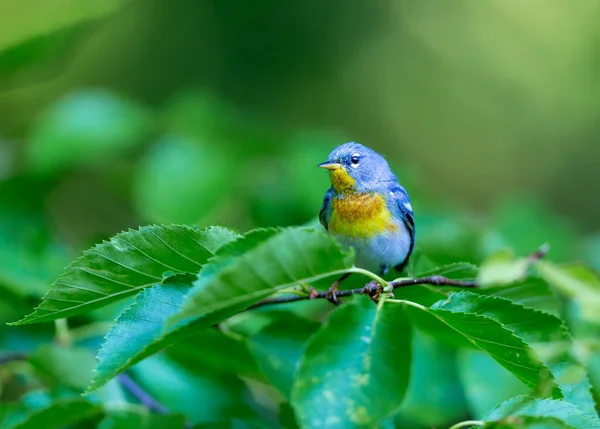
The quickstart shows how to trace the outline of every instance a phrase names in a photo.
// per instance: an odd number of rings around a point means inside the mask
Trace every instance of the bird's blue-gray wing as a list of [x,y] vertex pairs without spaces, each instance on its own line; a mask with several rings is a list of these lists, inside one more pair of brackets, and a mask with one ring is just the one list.
[[319,214],[319,218],[320,222],[327,231],[328,229],[328,224],[331,212],[331,200],[333,192],[332,187],[326,192]]
[[410,235],[410,246],[406,258],[394,268],[401,272],[407,264],[414,248],[415,240],[415,225],[413,212],[409,197],[405,189],[400,184],[395,184],[391,186],[390,192],[393,197],[394,203],[392,209],[396,209],[396,214],[398,214],[404,223],[405,226]]

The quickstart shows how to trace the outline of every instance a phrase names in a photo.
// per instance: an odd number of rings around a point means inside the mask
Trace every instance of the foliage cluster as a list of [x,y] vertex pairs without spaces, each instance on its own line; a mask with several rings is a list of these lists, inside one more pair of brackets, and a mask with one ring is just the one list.
[[[394,298],[380,299],[376,306],[367,296],[355,296],[333,311],[310,299],[301,304],[248,308],[275,294],[309,294],[308,286],[321,287],[346,272],[388,285],[384,279],[352,266],[352,252],[343,251],[324,231],[309,227],[252,230],[242,236],[221,226],[204,229],[173,225],[144,227],[124,232],[88,250],[57,279],[35,311],[14,324],[18,326],[56,320],[62,344],[46,347],[30,360],[50,373],[58,370],[52,364],[72,362],[87,353],[64,325],[66,317],[73,318],[134,295],[132,303],[124,308],[101,343],[93,378],[84,370],[69,374],[74,389],[85,389],[86,397],[56,397],[39,410],[28,413],[21,406],[7,411],[17,427],[29,427],[50,414],[61,424],[103,418],[101,427],[120,427],[120,419],[146,419],[150,428],[168,418],[170,427],[184,427],[186,423],[254,427],[396,427],[437,425],[474,415],[487,427],[539,427],[588,428],[600,426],[583,355],[564,322],[565,305],[580,310],[572,317],[591,325],[599,323],[597,293],[600,282],[592,272],[580,266],[566,267],[535,260],[532,273],[529,258],[515,258],[505,251],[496,252],[478,268],[469,263],[455,263],[423,272],[425,258],[419,254],[410,269],[418,276],[442,275],[452,279],[476,279],[479,287],[469,291],[454,287],[422,285],[396,289]],[[140,416],[138,412],[101,401],[108,389],[124,388],[116,381],[126,369],[173,414]],[[464,394],[453,391],[457,377],[463,377]],[[66,373],[54,373],[57,383],[64,389]],[[434,402],[429,395],[436,391],[443,395]],[[427,402],[432,411],[421,412]],[[272,414],[276,403],[280,412]]]

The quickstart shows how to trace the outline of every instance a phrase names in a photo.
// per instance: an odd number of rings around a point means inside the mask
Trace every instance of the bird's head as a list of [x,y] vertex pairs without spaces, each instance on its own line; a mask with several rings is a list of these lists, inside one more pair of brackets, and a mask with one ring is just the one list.
[[332,186],[336,192],[341,193],[368,192],[376,190],[378,183],[397,180],[391,171],[386,160],[380,155],[371,149],[355,142],[350,142],[339,146],[330,153],[328,160],[320,164],[319,167],[330,170]]

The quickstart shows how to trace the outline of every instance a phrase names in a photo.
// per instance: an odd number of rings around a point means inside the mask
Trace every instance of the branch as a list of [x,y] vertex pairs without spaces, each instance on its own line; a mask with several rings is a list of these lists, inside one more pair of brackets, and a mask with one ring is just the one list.
[[[393,290],[402,287],[417,285],[450,286],[469,288],[476,288],[479,286],[475,280],[469,281],[456,280],[441,276],[430,276],[424,277],[394,281],[389,283]],[[295,295],[274,297],[263,300],[247,308],[252,309],[268,305],[287,303],[299,301],[319,299],[327,299],[327,292],[318,292],[313,289],[307,296]],[[346,297],[358,294],[368,295],[376,301],[382,292],[382,287],[375,281],[371,281],[362,288],[342,290],[335,293],[338,298]],[[535,252],[528,256],[528,269],[537,261],[544,258],[547,254],[549,250],[549,246],[545,243]]]
[[147,408],[160,414],[167,414],[167,409],[160,404],[152,397],[128,375],[124,373],[118,374],[118,380],[126,390],[130,392],[132,396],[139,400],[141,404]]
[[7,352],[0,355],[0,365],[9,363],[17,361],[26,361],[29,357],[28,353],[22,352]]

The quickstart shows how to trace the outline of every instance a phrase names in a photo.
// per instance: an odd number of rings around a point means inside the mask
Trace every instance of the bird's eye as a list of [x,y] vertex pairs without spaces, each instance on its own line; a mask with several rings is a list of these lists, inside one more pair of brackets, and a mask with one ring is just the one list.
[[358,154],[353,154],[351,158],[351,166],[355,168],[358,166],[360,159],[360,155]]

